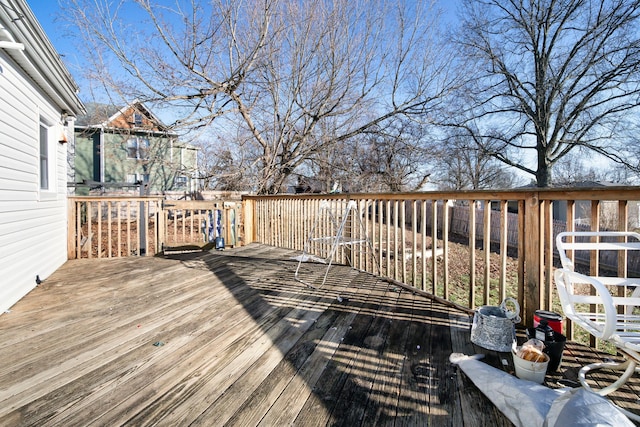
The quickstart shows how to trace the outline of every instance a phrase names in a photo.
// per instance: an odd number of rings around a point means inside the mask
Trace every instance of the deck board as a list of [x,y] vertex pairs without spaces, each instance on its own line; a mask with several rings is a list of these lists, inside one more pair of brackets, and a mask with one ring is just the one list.
[[360,314],[354,322],[353,330],[356,332],[345,337],[343,356],[338,355],[339,360],[343,358],[349,363],[343,368],[347,373],[347,377],[343,387],[334,399],[336,404],[332,412],[332,418],[337,422],[334,424],[347,426],[360,425],[364,415],[364,411],[371,396],[373,380],[381,362],[378,354],[384,344],[389,326],[389,312],[390,308],[387,304],[392,304],[393,297],[397,297],[397,293],[390,294],[388,288],[376,288],[372,294],[373,298],[371,304],[368,300]]
[[[338,426],[369,425],[507,426],[511,423],[447,360],[451,352],[483,352],[469,342],[469,315],[370,275],[344,266],[332,266],[324,287],[316,290],[294,280],[296,253],[260,244],[230,250],[154,257],[70,261],[0,318],[0,426],[108,425],[235,425],[239,426],[266,425]],[[570,342],[562,367],[565,374],[603,355]],[[629,386],[613,396],[620,403],[637,408],[639,381],[634,377]],[[305,275],[321,283],[324,265],[305,264]],[[503,356],[487,351],[487,361],[499,366]],[[547,376],[551,386],[563,373]]]
[[[308,396],[295,421],[299,425],[318,426],[337,423],[340,419],[334,411],[342,389],[350,376],[349,365],[354,363],[357,345],[363,341],[367,327],[367,323],[370,318],[366,313],[371,311],[371,303],[376,297],[376,281],[367,279],[368,275],[359,275],[353,280],[354,287],[341,294],[343,301],[334,307],[339,311],[339,316],[343,318],[348,317],[351,321],[348,328],[342,336],[339,345],[331,348],[331,356],[324,367],[322,374],[313,386],[313,393]],[[349,306],[349,310],[345,310],[345,306]]]
[[[455,377],[455,386],[458,391],[457,395],[460,396],[460,401],[461,409],[460,413],[454,413],[456,425],[460,425],[478,427],[489,425],[496,426],[510,426],[513,424],[501,414],[484,396],[475,386],[469,378],[459,371],[457,371]],[[457,353],[462,353],[468,355],[485,352],[478,348],[471,343],[469,333],[471,325],[471,319],[467,316],[460,313],[451,313],[450,318],[451,325],[450,328],[452,347],[452,352]]]
[[384,342],[380,348],[377,355],[380,361],[378,368],[372,379],[371,395],[367,402],[363,416],[363,425],[386,425],[399,420],[415,410],[421,412],[418,407],[404,409],[398,403],[404,401],[409,401],[414,390],[408,383],[401,389],[401,382],[406,360],[407,347],[413,308],[413,294],[403,290],[398,293],[397,299],[389,298],[391,303],[395,303],[390,312],[386,313],[388,329],[380,331],[385,335]]

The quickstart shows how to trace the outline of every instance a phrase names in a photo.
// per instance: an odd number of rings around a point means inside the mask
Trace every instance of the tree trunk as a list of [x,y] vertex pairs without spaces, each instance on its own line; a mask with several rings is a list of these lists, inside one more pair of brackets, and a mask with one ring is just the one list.
[[538,166],[536,172],[536,186],[540,188],[544,188],[548,187],[551,181],[551,167],[547,158],[546,154],[544,150],[539,148],[544,148],[539,142],[538,147]]

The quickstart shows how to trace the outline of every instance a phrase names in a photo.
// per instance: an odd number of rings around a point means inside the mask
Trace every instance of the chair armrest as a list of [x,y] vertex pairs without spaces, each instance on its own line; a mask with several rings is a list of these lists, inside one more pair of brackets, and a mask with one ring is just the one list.
[[[554,277],[562,307],[567,317],[588,331],[597,338],[607,340],[616,332],[617,314],[617,307],[612,296],[607,288],[600,281],[593,277],[584,275],[565,268],[555,270]],[[596,304],[601,305],[604,309],[603,322],[596,323],[588,318],[585,314],[576,309],[576,304]],[[582,284],[588,285],[594,289],[596,295],[583,295],[575,294],[575,285],[580,285]]]

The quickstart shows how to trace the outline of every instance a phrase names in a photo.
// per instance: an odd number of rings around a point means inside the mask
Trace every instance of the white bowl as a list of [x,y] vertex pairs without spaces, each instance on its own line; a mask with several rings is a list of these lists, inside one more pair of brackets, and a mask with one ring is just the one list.
[[549,358],[547,354],[543,353],[545,360],[544,362],[534,362],[523,359],[517,356],[514,352],[513,357],[516,375],[518,378],[535,382],[541,384],[544,380],[549,362]]

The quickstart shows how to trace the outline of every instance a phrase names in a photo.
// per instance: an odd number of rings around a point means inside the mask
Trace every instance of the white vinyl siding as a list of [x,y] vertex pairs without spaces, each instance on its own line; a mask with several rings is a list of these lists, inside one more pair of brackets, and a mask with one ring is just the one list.
[[[60,112],[31,82],[24,72],[0,49],[0,128],[0,314],[9,308],[36,285],[36,275],[44,280],[67,260],[66,244],[67,213],[66,184],[66,144],[57,143],[57,135],[62,129],[60,122]],[[48,127],[47,180],[47,189],[41,189],[40,128],[42,122]]]

